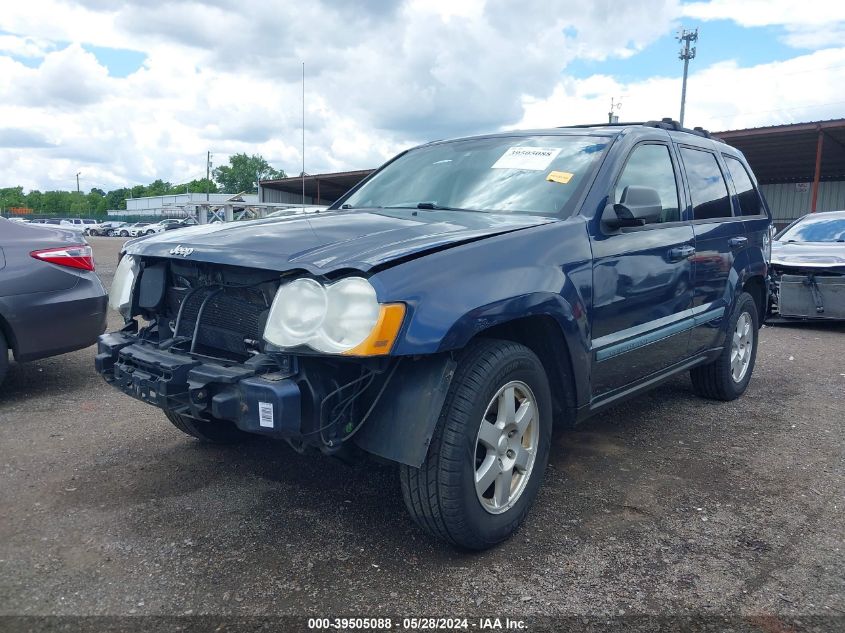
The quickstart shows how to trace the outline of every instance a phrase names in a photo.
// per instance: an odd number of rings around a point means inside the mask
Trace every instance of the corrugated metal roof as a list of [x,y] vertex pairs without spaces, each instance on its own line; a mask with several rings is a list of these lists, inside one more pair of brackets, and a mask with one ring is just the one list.
[[742,151],[761,183],[796,182],[812,181],[814,177],[818,141],[820,132],[823,136],[822,147],[821,180],[845,180],[845,118],[820,121],[715,132],[711,134]]
[[[308,175],[304,176],[305,186],[305,195],[315,199],[319,197],[320,200],[336,200],[371,173],[372,169]],[[281,179],[261,181],[261,189],[273,189],[295,194],[302,194],[303,178],[298,176]]]

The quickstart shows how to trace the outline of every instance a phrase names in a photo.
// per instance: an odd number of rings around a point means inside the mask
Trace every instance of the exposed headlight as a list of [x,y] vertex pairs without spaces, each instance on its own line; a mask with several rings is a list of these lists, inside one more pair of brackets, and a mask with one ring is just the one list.
[[115,272],[109,295],[109,306],[127,318],[131,306],[132,294],[134,286],[139,270],[138,260],[134,256],[125,255],[121,260]]
[[357,355],[377,355],[389,352],[404,317],[404,304],[379,304],[375,290],[367,280],[359,277],[350,277],[326,286],[312,279],[304,278],[295,280],[279,288],[272,304],[263,338],[276,346],[287,348],[305,345],[323,353]]

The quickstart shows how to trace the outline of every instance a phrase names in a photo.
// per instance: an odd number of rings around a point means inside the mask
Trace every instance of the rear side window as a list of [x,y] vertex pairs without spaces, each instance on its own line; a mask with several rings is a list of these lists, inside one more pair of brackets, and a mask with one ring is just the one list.
[[740,212],[744,216],[759,215],[764,213],[759,195],[744,165],[738,159],[725,155],[723,155],[735,187],[740,208]]
[[687,175],[693,207],[693,216],[695,220],[719,218],[732,216],[732,211],[727,186],[715,155],[706,151],[682,147],[681,152]]
[[620,202],[622,194],[627,186],[646,186],[656,189],[660,195],[662,210],[658,223],[675,222],[680,221],[680,214],[678,193],[673,166],[668,147],[664,145],[650,144],[637,146],[633,151],[628,160],[617,183],[614,195],[614,202]]

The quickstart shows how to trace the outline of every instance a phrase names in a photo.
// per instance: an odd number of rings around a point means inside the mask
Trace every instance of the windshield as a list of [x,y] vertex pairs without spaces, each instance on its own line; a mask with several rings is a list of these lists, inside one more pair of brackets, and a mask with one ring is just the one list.
[[845,217],[827,217],[821,216],[806,216],[785,230],[777,239],[782,242],[845,242]]
[[535,136],[531,137],[503,137],[472,139],[439,143],[412,150],[386,166],[346,200],[341,208],[441,208],[479,211],[557,215],[575,199],[574,195],[587,181],[609,141],[607,138],[580,136]]

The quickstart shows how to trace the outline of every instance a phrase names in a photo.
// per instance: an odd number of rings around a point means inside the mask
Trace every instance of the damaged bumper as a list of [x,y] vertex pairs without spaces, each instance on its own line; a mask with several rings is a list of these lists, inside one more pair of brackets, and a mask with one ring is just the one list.
[[774,269],[772,276],[772,295],[773,299],[772,314],[783,318],[802,319],[845,320],[845,275],[826,271],[823,269],[810,271]]
[[210,418],[232,422],[242,431],[272,435],[283,438],[295,438],[302,435],[302,394],[292,365],[285,370],[258,375],[255,369],[243,364],[230,365],[201,361],[193,356],[162,350],[139,342],[136,337],[120,333],[110,333],[99,337],[95,367],[105,380],[127,395],[167,410],[201,419]]
[[[241,430],[287,440],[297,448],[310,446],[330,454],[339,451],[346,440],[351,440],[359,449],[384,459],[417,467],[423,462],[457,363],[447,354],[395,360],[383,367],[369,395],[362,389],[360,402],[345,397],[358,380],[338,384],[341,377],[326,366],[293,356],[273,359],[275,366],[270,370],[259,364],[229,362],[161,348],[125,331],[101,335],[94,367],[107,382],[127,395],[163,409],[202,420],[231,422]],[[332,417],[331,412],[338,409],[344,415]]]

